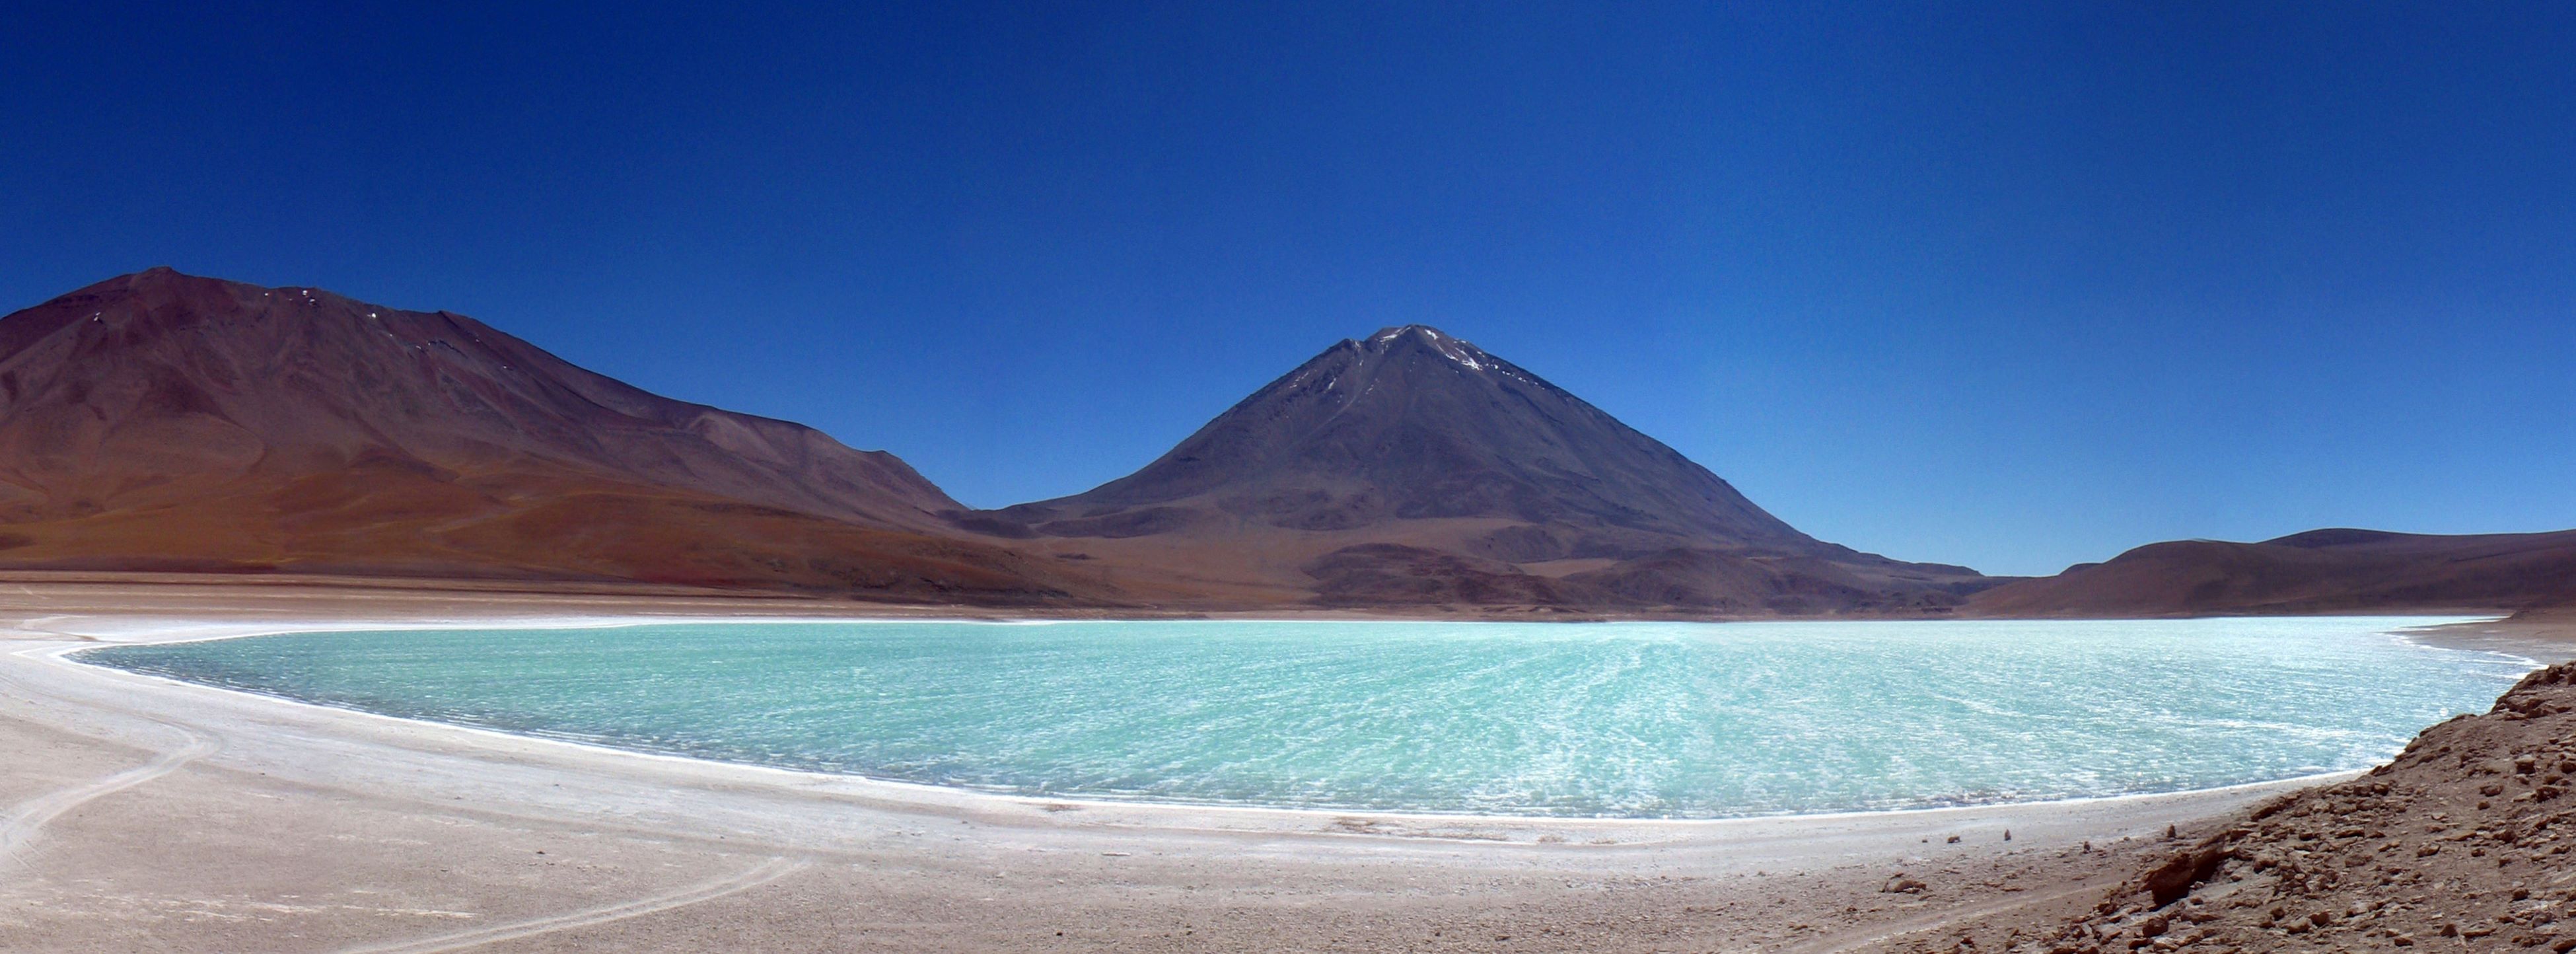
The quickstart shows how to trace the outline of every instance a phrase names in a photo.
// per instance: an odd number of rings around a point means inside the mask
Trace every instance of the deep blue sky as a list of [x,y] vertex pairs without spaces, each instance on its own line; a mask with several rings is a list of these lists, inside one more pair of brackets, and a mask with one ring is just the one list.
[[2261,538],[2329,524],[2449,533],[2576,527],[2576,4],[2048,3],[2029,4],[1527,5],[922,5],[914,10],[654,12],[630,5],[538,14],[510,5],[13,9],[0,37],[0,311],[154,264],[268,284],[315,284],[391,306],[464,311],[607,374],[677,397],[811,423],[856,446],[892,449],[967,503],[990,506],[1079,491],[1138,467],[1246,393],[1335,341],[1395,323],[1431,323],[1523,364],[1704,463],[1802,530],[1871,551],[2033,574],[2167,537]]

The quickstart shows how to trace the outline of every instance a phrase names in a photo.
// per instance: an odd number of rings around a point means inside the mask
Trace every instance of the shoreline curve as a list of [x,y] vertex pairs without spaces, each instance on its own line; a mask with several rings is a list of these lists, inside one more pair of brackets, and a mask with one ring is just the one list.
[[[831,616],[730,618],[598,614],[482,620],[451,619],[390,621],[314,620],[282,625],[187,620],[176,633],[158,624],[109,634],[56,632],[81,643],[18,650],[15,654],[117,678],[148,681],[166,686],[440,732],[464,733],[606,757],[768,775],[788,784],[868,787],[898,803],[913,795],[924,808],[947,807],[956,800],[989,800],[992,808],[1037,806],[1048,813],[1103,811],[1176,816],[1242,815],[1248,820],[1284,818],[1331,824],[1356,819],[1426,825],[1494,825],[1540,827],[1720,826],[1763,823],[1834,823],[1905,817],[1972,816],[2016,809],[2146,806],[2167,801],[2258,795],[2341,781],[2370,771],[2362,767],[2202,787],[2157,791],[1884,808],[1710,816],[1552,815],[1267,805],[1202,801],[1021,793],[652,751],[336,705],[73,658],[122,646],[219,641],[301,633],[429,630],[458,628],[601,629],[670,624],[800,624],[883,623],[1033,625],[1094,620],[1002,620],[925,617],[856,618]],[[2493,619],[2444,617],[2445,621],[2381,634],[2424,649],[2504,656],[2535,670],[2544,664],[2514,652],[2434,644],[2435,630]],[[1342,833],[1364,835],[1379,833],[1355,828]]]

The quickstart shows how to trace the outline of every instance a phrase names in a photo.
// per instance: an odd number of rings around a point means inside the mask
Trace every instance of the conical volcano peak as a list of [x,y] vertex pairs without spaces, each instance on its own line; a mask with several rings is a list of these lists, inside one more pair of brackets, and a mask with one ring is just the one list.
[[1815,540],[1767,513],[1709,470],[1535,374],[1439,329],[1412,323],[1341,341],[1248,396],[1139,471],[1084,493],[961,518],[982,531],[1053,541],[1091,558],[1167,568],[1190,587],[1216,581],[1254,591],[1300,593],[1325,604],[1438,603],[1734,608],[1786,613],[1957,601],[1951,585],[1974,587],[1980,578],[1961,568],[1903,564]]
[[1433,327],[1421,324],[1408,324],[1399,326],[1392,326],[1380,329],[1366,339],[1369,343],[1381,345],[1408,336],[1427,341],[1458,340]]
[[[1568,528],[1569,535],[1623,541],[1603,552],[1665,548],[1677,542],[1721,541],[1803,549],[1817,544],[1754,505],[1706,469],[1555,386],[1453,335],[1419,324],[1383,328],[1365,338],[1343,341],[1243,400],[1146,468],[1081,495],[1014,508],[1019,518],[1069,531],[1081,525],[1054,520],[1071,515],[1087,520],[1151,508],[1164,521],[1179,519],[1174,508],[1196,508],[1237,521],[1297,530],[1346,530],[1420,520],[1469,520]],[[1142,517],[1120,524],[1120,532],[1149,529]]]
[[1503,363],[1471,343],[1427,325],[1410,324],[1382,329],[1357,343],[1363,354],[1392,355],[1408,351],[1416,351],[1434,354],[1472,370],[1498,369]]
[[1429,346],[1435,349],[1475,351],[1481,353],[1480,349],[1462,339],[1427,325],[1411,324],[1381,329],[1360,342],[1365,351],[1386,351],[1405,345]]

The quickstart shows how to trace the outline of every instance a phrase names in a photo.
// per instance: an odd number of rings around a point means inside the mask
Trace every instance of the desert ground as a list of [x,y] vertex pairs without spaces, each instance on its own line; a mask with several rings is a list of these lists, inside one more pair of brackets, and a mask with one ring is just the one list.
[[[0,951],[1082,951],[1841,951],[1947,949],[1975,931],[1991,946],[2088,913],[2157,860],[2279,796],[2341,777],[2139,798],[1818,817],[1679,822],[1359,815],[1034,800],[647,756],[313,707],[80,665],[60,658],[78,647],[308,626],[762,615],[969,614],[643,588],[522,590],[320,581],[287,584],[31,575],[0,583],[0,817]],[[2447,637],[2547,658],[2572,656],[2569,625],[2545,620],[2473,628]]]

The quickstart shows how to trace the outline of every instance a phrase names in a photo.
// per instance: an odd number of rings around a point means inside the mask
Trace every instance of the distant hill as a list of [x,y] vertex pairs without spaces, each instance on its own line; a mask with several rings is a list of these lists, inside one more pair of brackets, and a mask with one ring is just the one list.
[[1012,549],[956,538],[937,515],[959,506],[892,454],[853,450],[810,428],[663,398],[582,369],[467,317],[375,306],[311,288],[264,288],[159,269],[105,281],[0,319],[0,567],[169,570],[617,580],[820,589],[889,598],[1013,603],[1077,598],[1085,585]]
[[2353,529],[2323,529],[2256,543],[2195,540],[2158,543],[2136,548],[2103,563],[2075,566],[2056,576],[2018,581],[1975,595],[1967,612],[2001,616],[2162,616],[2532,608],[2576,604],[2576,532],[2453,536],[2405,534]]
[[1438,330],[1416,324],[1340,342],[1241,401],[1143,469],[1083,494],[996,510],[954,514],[959,528],[1101,561],[1127,588],[1185,598],[1195,591],[1240,601],[1371,607],[1441,604],[1596,611],[1661,610],[1757,615],[1939,609],[1993,582],[1963,567],[1898,562],[1812,539],[1761,509],[1709,470],[1521,367]]

